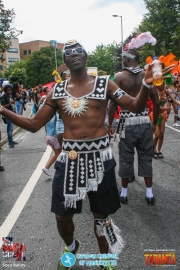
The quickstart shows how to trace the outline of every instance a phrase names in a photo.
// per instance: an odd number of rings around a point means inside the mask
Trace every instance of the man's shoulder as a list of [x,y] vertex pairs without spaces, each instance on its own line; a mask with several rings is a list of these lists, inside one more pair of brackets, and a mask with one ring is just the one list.
[[123,79],[128,78],[130,74],[128,71],[124,70],[117,72],[114,77],[115,80],[119,80],[119,81]]

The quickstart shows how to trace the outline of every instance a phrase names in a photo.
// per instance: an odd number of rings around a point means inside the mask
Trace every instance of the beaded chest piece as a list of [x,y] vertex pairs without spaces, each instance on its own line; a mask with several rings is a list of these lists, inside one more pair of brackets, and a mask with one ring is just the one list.
[[71,115],[71,117],[79,116],[85,112],[87,111],[89,99],[104,100],[106,100],[107,88],[107,87],[109,76],[96,76],[95,79],[93,90],[88,94],[81,97],[77,98],[68,93],[66,89],[67,89],[68,80],[56,84],[53,90],[53,94],[52,99],[55,100],[64,99],[63,104],[63,108],[68,115]]

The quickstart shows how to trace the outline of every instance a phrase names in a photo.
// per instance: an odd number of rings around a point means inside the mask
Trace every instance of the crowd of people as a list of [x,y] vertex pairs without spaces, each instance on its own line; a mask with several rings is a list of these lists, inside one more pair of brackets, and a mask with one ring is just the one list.
[[[171,90],[165,85],[158,87],[153,86],[152,65],[151,63],[145,72],[139,65],[139,55],[137,50],[131,49],[123,53],[123,70],[115,75],[114,82],[109,80],[109,76],[95,76],[87,74],[86,66],[87,58],[87,52],[79,42],[72,40],[64,44],[63,55],[64,61],[70,71],[70,78],[66,71],[61,75],[63,81],[56,84],[51,91],[41,85],[37,86],[33,95],[34,107],[34,118],[20,117],[22,92],[16,84],[13,89],[8,86],[4,92],[12,93],[13,100],[8,99],[7,104],[3,101],[0,110],[0,114],[14,124],[35,133],[42,127],[46,126],[46,143],[53,149],[54,154],[43,168],[43,172],[50,176],[49,168],[55,161],[55,172],[52,185],[52,200],[51,211],[55,214],[58,232],[65,243],[64,253],[69,252],[76,254],[81,244],[74,236],[74,230],[73,215],[81,213],[83,199],[88,195],[90,206],[94,219],[94,231],[99,247],[100,253],[120,253],[124,244],[119,229],[109,215],[114,214],[120,207],[120,203],[127,204],[128,200],[127,190],[129,181],[134,175],[134,149],[136,148],[138,155],[138,175],[144,178],[146,187],[145,198],[148,205],[154,205],[155,201],[152,189],[153,180],[152,171],[152,160],[156,153],[156,145],[159,144],[157,156],[161,157],[160,152],[162,144],[163,130],[161,126],[163,122],[165,126],[164,112],[170,112],[170,105],[166,106],[166,96],[176,104],[180,104],[174,96],[175,89]],[[119,145],[119,175],[122,181],[122,188],[119,193],[116,180],[115,169],[116,164],[109,141],[115,131]],[[102,260],[99,268],[104,270],[117,268],[108,265],[108,260]],[[148,97],[153,105],[151,118],[149,115],[147,103]],[[57,270],[71,269],[64,266],[60,258]],[[163,75],[169,72],[174,68],[173,64],[163,70]],[[14,115],[12,106],[15,102],[17,113]],[[108,110],[108,115],[106,123],[104,118]],[[118,109],[119,121],[116,120]],[[118,126],[114,128],[113,121]],[[15,142],[10,138],[10,144]],[[153,143],[153,133],[155,134]]]

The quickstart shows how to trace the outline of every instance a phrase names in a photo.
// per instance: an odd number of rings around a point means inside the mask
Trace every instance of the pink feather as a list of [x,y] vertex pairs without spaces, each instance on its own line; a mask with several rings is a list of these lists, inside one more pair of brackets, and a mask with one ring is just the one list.
[[146,32],[142,33],[131,40],[129,44],[128,42],[128,49],[136,49],[142,46],[147,43],[152,43],[150,44],[155,45],[156,43],[156,39],[152,36],[150,32]]

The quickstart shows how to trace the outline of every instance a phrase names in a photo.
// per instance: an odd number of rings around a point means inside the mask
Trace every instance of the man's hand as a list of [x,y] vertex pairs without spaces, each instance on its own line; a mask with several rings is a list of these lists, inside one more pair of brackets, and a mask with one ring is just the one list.
[[112,126],[109,125],[107,131],[107,132],[109,136],[109,138],[113,138],[114,130],[113,132]]
[[[153,74],[152,70],[153,68],[153,64],[149,64],[145,74],[145,81],[148,85],[152,85],[153,83]],[[163,69],[162,72],[163,75],[170,72],[170,71],[174,69],[175,65],[176,64],[173,64]],[[163,62],[160,62],[162,65],[163,67]]]
[[10,103],[11,104],[15,104],[15,100],[11,100]]

